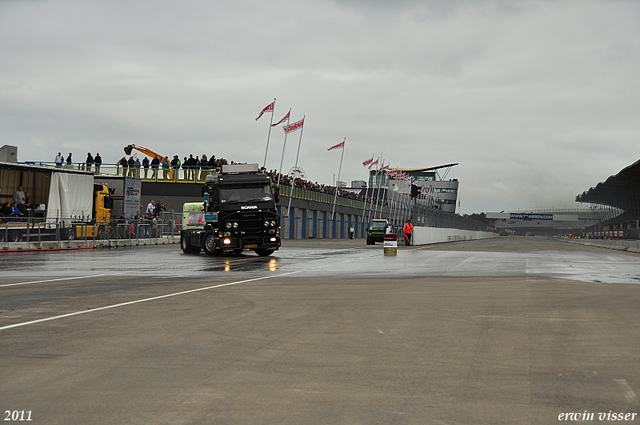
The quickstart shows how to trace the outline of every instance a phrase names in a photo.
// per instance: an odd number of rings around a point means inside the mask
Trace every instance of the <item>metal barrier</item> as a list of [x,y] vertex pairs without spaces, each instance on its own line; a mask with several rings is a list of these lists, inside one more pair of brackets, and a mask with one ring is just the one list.
[[[118,220],[113,220],[109,223],[99,223],[85,222],[81,217],[47,220],[43,218],[36,219],[32,218],[23,220],[13,219],[0,223],[0,243],[15,243],[20,242],[37,243],[40,248],[44,242],[66,242],[77,240],[95,244],[102,241],[129,239],[141,240],[159,238],[170,238],[180,234],[181,221],[175,218],[181,218],[182,214],[175,213],[171,211],[163,214],[153,220],[140,219]],[[3,247],[7,250],[7,244]]]

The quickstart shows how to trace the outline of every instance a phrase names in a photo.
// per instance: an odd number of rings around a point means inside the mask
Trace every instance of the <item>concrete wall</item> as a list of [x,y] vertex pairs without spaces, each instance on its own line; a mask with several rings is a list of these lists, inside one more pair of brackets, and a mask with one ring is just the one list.
[[498,237],[498,234],[479,231],[471,231],[455,229],[445,228],[419,227],[414,227],[414,239],[413,241],[414,245],[423,245],[437,243],[467,240],[484,239]]
[[640,241],[628,240],[620,239],[622,240],[614,240],[592,239],[562,239],[567,242],[575,243],[609,249],[636,253],[640,253]]

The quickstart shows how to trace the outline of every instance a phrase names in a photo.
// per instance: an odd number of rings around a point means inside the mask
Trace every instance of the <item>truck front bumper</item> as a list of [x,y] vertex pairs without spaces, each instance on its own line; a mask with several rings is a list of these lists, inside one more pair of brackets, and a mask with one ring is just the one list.
[[223,250],[252,249],[270,249],[277,250],[281,245],[281,241],[279,236],[267,235],[269,236],[240,236],[240,237],[233,235],[231,236],[222,237],[221,243],[221,247]]

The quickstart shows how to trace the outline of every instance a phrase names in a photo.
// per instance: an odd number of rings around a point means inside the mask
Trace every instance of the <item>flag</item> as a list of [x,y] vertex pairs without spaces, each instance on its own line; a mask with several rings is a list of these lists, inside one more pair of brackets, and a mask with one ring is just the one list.
[[377,161],[371,163],[368,168],[371,169],[373,166],[378,164],[378,160],[375,160]]
[[381,166],[381,170],[389,170],[389,165],[391,164],[388,164],[382,167]]
[[365,166],[366,166],[372,163],[373,161],[373,156],[371,159],[364,161],[362,165]]
[[290,119],[290,110],[281,120],[274,124],[272,124],[272,127],[276,126]]
[[285,133],[289,133],[297,130],[303,127],[304,117],[303,119],[299,121],[289,125],[285,126],[283,126]]
[[344,148],[345,144],[344,140],[343,142],[340,143],[329,148],[328,147],[328,151],[330,151],[337,148]]
[[256,121],[266,112],[271,112],[272,114],[274,109],[275,103],[275,99],[274,102],[273,102],[268,105],[261,111],[259,115],[256,119]]

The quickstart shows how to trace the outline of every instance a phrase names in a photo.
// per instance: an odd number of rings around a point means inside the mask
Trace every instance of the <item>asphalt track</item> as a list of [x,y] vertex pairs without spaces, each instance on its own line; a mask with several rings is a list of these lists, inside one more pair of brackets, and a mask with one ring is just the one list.
[[288,241],[273,257],[215,257],[183,255],[176,245],[112,250],[7,254],[0,255],[0,411],[3,422],[50,424],[555,424],[579,413],[586,423],[638,423],[640,380],[640,256],[543,238],[501,238],[417,247],[400,247],[396,257],[384,256],[380,246],[368,247],[359,240]]

